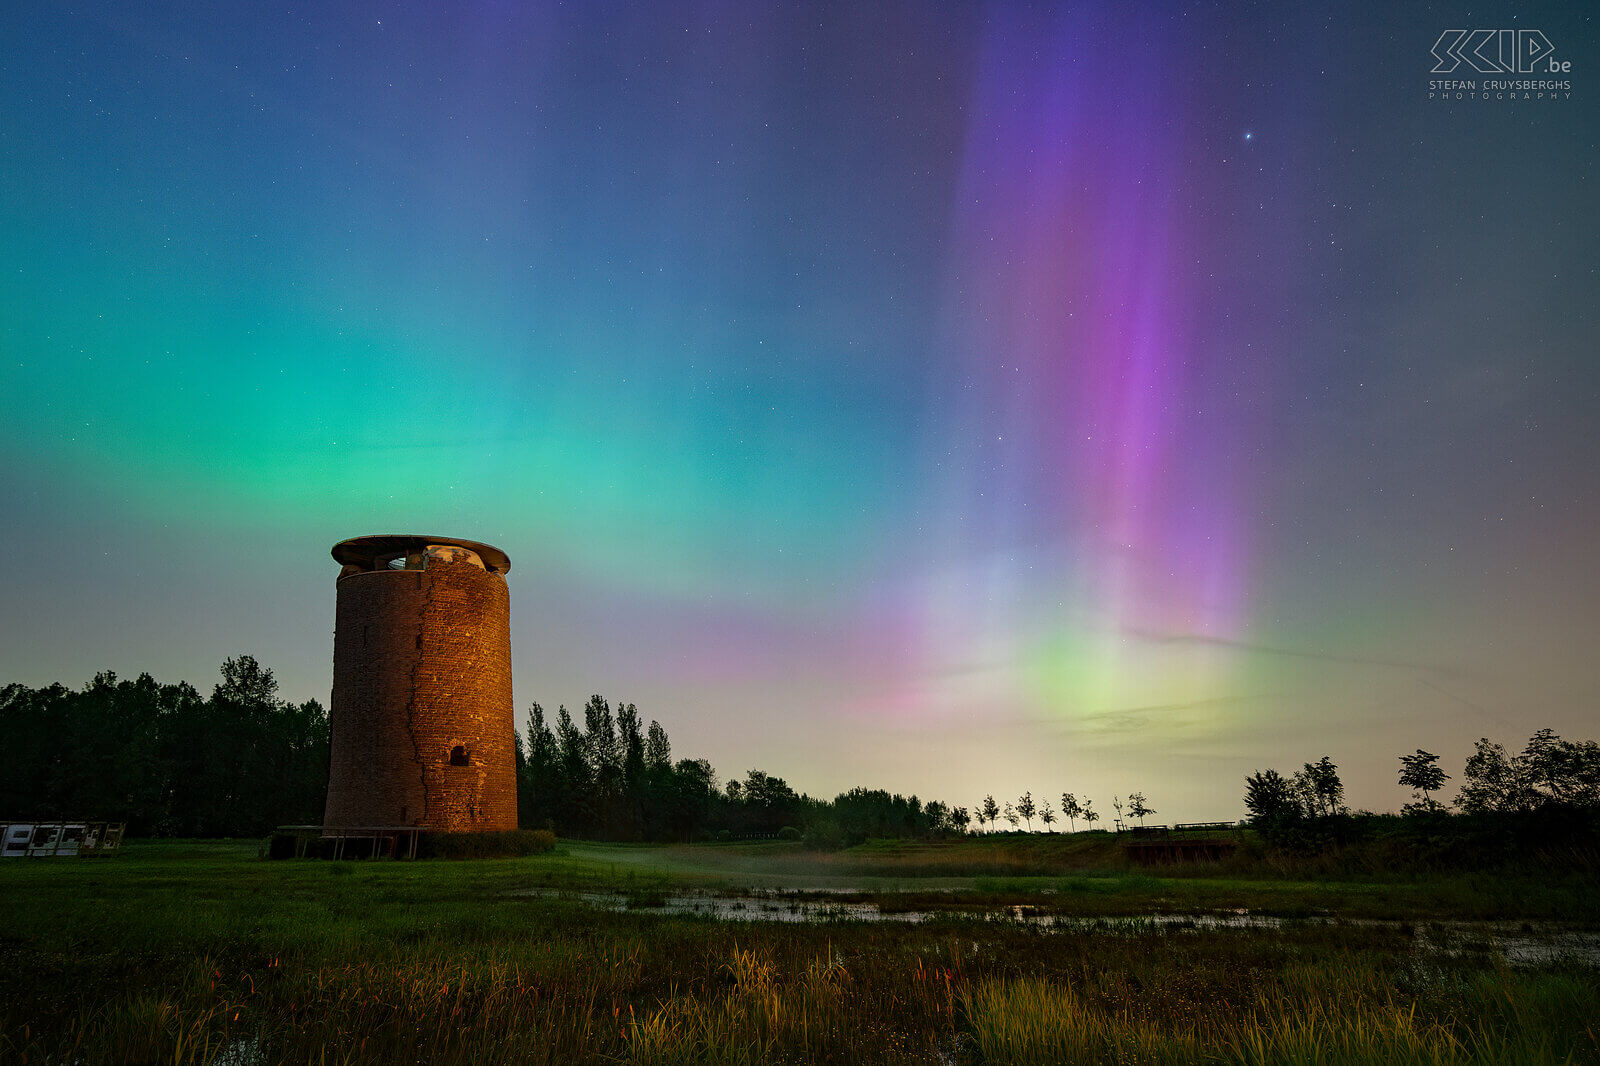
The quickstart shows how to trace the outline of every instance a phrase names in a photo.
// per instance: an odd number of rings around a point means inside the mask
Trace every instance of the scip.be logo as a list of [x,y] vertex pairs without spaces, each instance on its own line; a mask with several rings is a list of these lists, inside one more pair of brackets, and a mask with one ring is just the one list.
[[1571,71],[1571,62],[1554,59],[1554,47],[1543,32],[1538,30],[1488,29],[1453,29],[1442,32],[1430,51],[1436,62],[1432,73],[1452,73],[1463,63],[1482,74],[1514,73],[1566,73]]

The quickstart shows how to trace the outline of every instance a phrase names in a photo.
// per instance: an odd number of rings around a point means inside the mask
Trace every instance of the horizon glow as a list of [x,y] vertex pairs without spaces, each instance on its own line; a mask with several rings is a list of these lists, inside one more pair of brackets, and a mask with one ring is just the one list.
[[[1428,746],[1454,775],[1477,735],[1516,744],[1540,726],[1591,736],[1600,676],[1588,646],[1597,627],[1596,231],[1593,105],[1442,107],[1414,94],[1442,24],[1373,3],[1335,14],[1198,12],[1074,2],[1047,9],[688,4],[671,8],[483,4],[269,12],[230,9],[7,11],[0,152],[0,471],[14,570],[0,681],[81,683],[101,668],[206,683],[226,655],[248,652],[276,670],[288,697],[327,699],[336,540],[386,531],[482,539],[510,553],[517,705],[579,706],[591,691],[633,703],[728,777],[756,765],[818,795],[863,784],[969,805],[986,792],[1147,793],[1164,816],[1233,817],[1245,772],[1333,755],[1357,805],[1397,806],[1394,754]],[[1541,23],[1562,54],[1595,55],[1588,22],[1554,10]]]

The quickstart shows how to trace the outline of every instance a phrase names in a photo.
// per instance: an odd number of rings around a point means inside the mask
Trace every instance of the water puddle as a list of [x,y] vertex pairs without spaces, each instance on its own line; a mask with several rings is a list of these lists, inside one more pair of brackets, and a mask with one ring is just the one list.
[[1421,952],[1457,956],[1501,956],[1510,966],[1526,968],[1566,962],[1600,969],[1600,932],[1581,932],[1523,922],[1447,921],[1404,922],[1368,919],[1284,918],[1246,912],[1090,917],[1054,914],[1025,904],[975,910],[918,910],[884,909],[879,903],[828,899],[826,893],[757,892],[739,895],[717,895],[696,893],[634,894],[534,889],[515,894],[565,899],[606,911],[700,917],[712,920],[790,923],[855,922],[921,924],[940,922],[1020,925],[1050,931],[1126,935],[1231,930],[1275,930],[1313,925],[1339,925],[1409,931]]

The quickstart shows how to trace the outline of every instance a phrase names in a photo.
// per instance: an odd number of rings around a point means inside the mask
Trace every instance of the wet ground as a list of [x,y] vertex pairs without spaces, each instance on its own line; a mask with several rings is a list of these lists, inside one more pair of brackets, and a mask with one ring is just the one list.
[[1497,956],[1513,967],[1531,967],[1567,962],[1600,969],[1600,933],[1566,929],[1554,923],[1442,920],[1411,922],[1315,917],[1286,918],[1243,911],[1212,913],[1095,917],[1053,914],[1042,908],[1019,905],[971,909],[903,910],[872,902],[827,898],[854,893],[848,890],[764,891],[744,894],[571,892],[538,889],[515,893],[576,901],[600,910],[698,917],[709,920],[792,923],[858,922],[923,923],[1014,923],[1051,931],[1124,935],[1163,932],[1175,934],[1212,930],[1277,930],[1313,924],[1387,928],[1414,938],[1419,949],[1431,953]]

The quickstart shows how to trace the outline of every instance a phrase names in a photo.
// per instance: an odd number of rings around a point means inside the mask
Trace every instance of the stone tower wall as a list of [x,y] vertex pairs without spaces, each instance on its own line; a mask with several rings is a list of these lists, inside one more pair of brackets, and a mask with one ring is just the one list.
[[424,570],[373,570],[347,574],[338,580],[331,721],[332,749],[325,826],[419,825],[438,831],[497,831],[517,828],[508,595],[505,577],[466,562],[435,563]]

